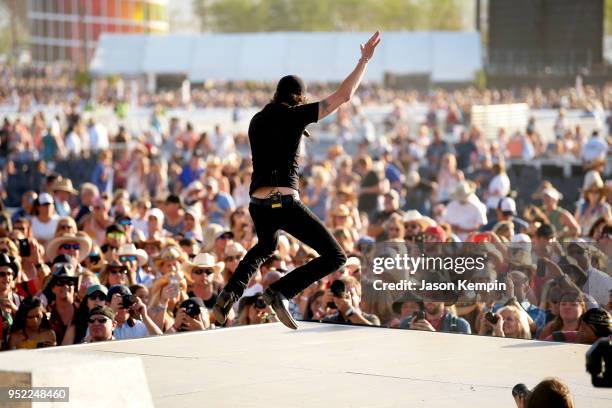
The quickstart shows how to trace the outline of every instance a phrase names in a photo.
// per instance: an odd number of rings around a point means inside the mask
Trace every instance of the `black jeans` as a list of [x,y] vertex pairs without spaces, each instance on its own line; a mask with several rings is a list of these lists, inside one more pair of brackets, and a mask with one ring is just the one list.
[[283,196],[282,208],[273,208],[269,205],[249,203],[249,211],[255,225],[258,241],[240,262],[224,290],[240,297],[246,288],[251,276],[256,272],[260,265],[270,257],[277,248],[278,238],[278,230],[282,229],[318,252],[320,256],[293,270],[271,285],[270,288],[283,294],[286,298],[290,299],[314,282],[339,269],[346,261],[346,256],[338,243],[323,224],[299,199],[288,196]]

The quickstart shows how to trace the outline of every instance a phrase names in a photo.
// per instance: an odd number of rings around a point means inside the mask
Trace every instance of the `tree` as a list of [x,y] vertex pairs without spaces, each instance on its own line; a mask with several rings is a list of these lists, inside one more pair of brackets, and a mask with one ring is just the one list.
[[463,14],[465,7],[463,0],[194,0],[196,10],[202,21],[202,25],[206,30],[226,32],[287,31],[371,31],[377,29],[388,30],[459,30],[463,28]]

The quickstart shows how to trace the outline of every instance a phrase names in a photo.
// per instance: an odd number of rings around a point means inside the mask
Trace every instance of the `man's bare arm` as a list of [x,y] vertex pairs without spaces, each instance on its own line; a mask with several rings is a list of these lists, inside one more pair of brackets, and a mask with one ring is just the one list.
[[376,47],[380,41],[380,32],[376,31],[370,39],[364,44],[360,45],[361,51],[361,57],[353,71],[348,75],[335,92],[323,100],[319,102],[319,112],[318,119],[320,120],[333,113],[344,103],[350,101],[361,81],[365,72],[368,60],[373,56]]

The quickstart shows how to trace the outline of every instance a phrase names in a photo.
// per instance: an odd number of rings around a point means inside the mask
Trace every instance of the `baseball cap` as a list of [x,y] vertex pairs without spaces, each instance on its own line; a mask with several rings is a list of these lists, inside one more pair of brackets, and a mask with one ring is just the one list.
[[54,199],[53,198],[50,194],[46,193],[41,193],[38,198],[39,204],[42,205],[48,204],[52,204],[54,203]]
[[125,234],[125,228],[120,224],[110,224],[106,229],[106,234],[112,233],[115,232],[119,232]]
[[229,239],[233,239],[234,237],[234,233],[231,231],[227,230],[223,230],[216,235],[215,239],[224,238]]
[[100,306],[98,305],[91,309],[88,316],[90,318],[93,316],[98,315],[102,315],[107,317],[112,320],[116,319],[115,318],[115,312],[110,307],[106,306]]
[[114,294],[118,293],[121,295],[130,295],[132,294],[130,290],[127,286],[123,285],[113,285],[108,291],[106,299],[106,301],[110,303],[111,300]]
[[86,291],[86,296],[89,296],[96,292],[100,292],[104,294],[105,297],[108,293],[108,289],[103,285],[99,284],[95,284],[90,286],[89,286]]
[[514,199],[510,197],[505,197],[500,200],[499,205],[499,209],[503,212],[501,213],[515,215],[516,213],[516,204]]

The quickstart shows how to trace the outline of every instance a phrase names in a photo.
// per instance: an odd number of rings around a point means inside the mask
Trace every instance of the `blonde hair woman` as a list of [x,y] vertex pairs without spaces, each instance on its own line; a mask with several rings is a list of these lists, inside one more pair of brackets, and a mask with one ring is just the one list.
[[164,332],[172,327],[179,305],[188,298],[187,292],[188,282],[182,270],[169,273],[157,279],[150,290],[150,297],[147,309],[148,315],[159,328]]
[[497,317],[497,322],[494,324],[488,321],[483,313],[481,318],[479,334],[481,335],[490,334],[496,337],[503,337],[523,339],[531,339],[531,332],[529,327],[529,323],[526,312],[525,312],[516,305],[509,305],[501,308],[493,315]]
[[60,236],[67,235],[75,235],[78,231],[77,225],[75,221],[72,217],[69,216],[59,217],[54,236],[56,238]]

